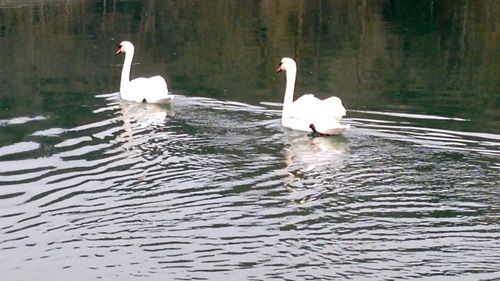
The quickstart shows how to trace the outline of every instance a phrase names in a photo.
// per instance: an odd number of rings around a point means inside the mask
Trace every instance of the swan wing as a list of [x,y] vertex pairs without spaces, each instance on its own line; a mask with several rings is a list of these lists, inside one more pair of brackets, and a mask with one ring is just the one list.
[[307,94],[300,97],[295,101],[292,104],[291,108],[295,111],[300,115],[309,115],[314,114],[318,111],[318,106],[321,106],[321,102],[323,101],[317,98],[312,94]]
[[311,131],[310,125],[314,124],[318,132],[325,134],[332,135],[339,134],[349,127],[349,125],[343,125],[339,123],[340,119],[347,113],[341,101],[338,97],[331,97],[324,100],[320,100],[310,93],[302,96],[291,104],[288,111],[283,116],[283,126],[298,130],[307,131]]
[[344,125],[339,122],[346,113],[345,109],[340,98],[336,97],[331,97],[321,101],[318,107],[317,113],[311,123],[314,124],[316,131],[323,134],[332,135],[337,135],[342,133],[346,129],[350,128],[350,124]]
[[282,120],[282,124],[283,126],[291,129],[309,132],[311,131],[310,126],[312,120],[308,119],[309,118],[304,118],[304,116],[290,115],[283,115]]
[[346,115],[346,111],[342,104],[342,101],[337,97],[331,97],[324,100],[320,100],[316,98],[316,100],[310,100],[308,105],[308,109],[307,111],[310,116],[310,119],[315,120],[319,120],[328,122],[339,121]]
[[[294,115],[310,116],[312,118],[324,118],[328,119],[333,118],[339,121],[346,113],[346,111],[342,104],[342,102],[340,98],[334,96],[323,100],[316,98],[313,94],[308,94],[302,96],[292,103],[292,112],[296,112]],[[312,117],[313,116],[318,116],[316,117]]]
[[296,119],[298,118],[303,119],[308,119],[317,113],[318,107],[322,101],[311,94],[307,94],[300,97],[291,104],[287,110],[288,112],[284,115],[287,115]]
[[146,78],[140,77],[142,78],[137,78],[129,82],[125,90],[120,93],[123,100],[138,102],[143,102],[145,97],[144,98],[144,93],[146,92],[145,88],[147,85],[147,78]]
[[150,86],[151,87],[164,92],[167,94],[168,94],[168,89],[167,84],[164,78],[160,76],[154,76],[147,79]]
[[291,104],[283,114],[282,121],[282,125],[289,128],[297,130],[306,131],[312,131],[309,127],[313,120],[320,119],[318,115],[318,110],[321,105],[321,100],[317,98],[311,94],[307,94],[300,97]]
[[168,87],[166,82],[164,78],[160,76],[155,76],[148,78],[148,83],[150,90],[146,95],[147,102],[154,103],[166,103],[170,102],[173,98],[173,96],[169,94]]
[[122,98],[126,100],[138,102],[159,103],[166,103],[172,100],[173,96],[168,94],[168,88],[166,82],[164,78],[160,76],[153,76],[155,77],[147,78],[141,77],[130,81],[126,91],[122,94]]
[[321,100],[317,98],[312,94],[305,94],[307,95],[303,95],[293,102],[293,104],[296,104],[302,106],[308,106],[318,104],[316,103],[321,102]]
[[329,113],[337,120],[341,120],[342,117],[346,115],[346,110],[342,104],[342,102],[340,98],[333,96],[322,101],[322,106],[324,111]]

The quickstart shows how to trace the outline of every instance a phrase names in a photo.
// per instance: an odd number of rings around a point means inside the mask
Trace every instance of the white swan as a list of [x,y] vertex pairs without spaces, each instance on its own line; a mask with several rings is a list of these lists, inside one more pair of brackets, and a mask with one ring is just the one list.
[[124,53],[125,57],[121,75],[120,90],[120,95],[123,100],[138,102],[157,103],[169,103],[174,97],[168,93],[168,88],[165,79],[160,76],[156,76],[148,78],[140,77],[130,81],[130,71],[135,49],[132,43],[128,41],[122,41],[119,46],[115,54],[116,55]]
[[338,97],[331,97],[324,100],[320,100],[311,94],[303,95],[294,102],[293,99],[297,67],[293,59],[284,57],[282,59],[276,72],[286,71],[286,85],[285,94],[282,112],[282,126],[296,130],[319,133],[321,135],[336,135],[341,133],[346,129],[350,128],[350,125],[343,125],[339,123],[340,119],[347,113],[341,101]]

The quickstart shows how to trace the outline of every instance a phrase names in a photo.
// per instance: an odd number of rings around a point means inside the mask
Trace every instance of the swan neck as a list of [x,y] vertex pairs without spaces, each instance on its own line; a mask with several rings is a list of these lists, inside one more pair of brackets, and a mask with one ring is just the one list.
[[294,91],[296,76],[296,70],[297,69],[293,68],[286,71],[286,82],[285,95],[284,100],[283,111],[293,103],[293,99]]
[[130,50],[125,53],[125,57],[121,75],[120,90],[122,94],[126,89],[128,85],[130,80],[130,76],[131,66],[134,54],[134,49]]

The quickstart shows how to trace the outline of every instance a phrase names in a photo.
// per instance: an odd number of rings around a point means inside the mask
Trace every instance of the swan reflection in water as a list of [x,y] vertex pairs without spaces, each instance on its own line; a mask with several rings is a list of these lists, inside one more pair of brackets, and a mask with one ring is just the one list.
[[285,186],[288,190],[298,194],[292,195],[294,201],[300,203],[310,200],[319,193],[314,188],[325,188],[325,182],[334,182],[335,173],[343,167],[346,158],[349,154],[349,150],[348,143],[343,136],[329,137],[323,137],[313,136],[309,134],[298,133],[294,131],[285,131],[286,159],[285,159],[288,171],[288,175],[285,179]]
[[147,142],[152,138],[158,137],[157,133],[164,131],[160,129],[156,130],[156,128],[162,128],[165,126],[167,118],[175,116],[175,112],[173,109],[171,104],[163,104],[141,103],[119,100],[120,114],[119,120],[123,121],[123,132],[118,136],[117,140],[122,141],[130,145],[129,149],[135,151],[138,146]]

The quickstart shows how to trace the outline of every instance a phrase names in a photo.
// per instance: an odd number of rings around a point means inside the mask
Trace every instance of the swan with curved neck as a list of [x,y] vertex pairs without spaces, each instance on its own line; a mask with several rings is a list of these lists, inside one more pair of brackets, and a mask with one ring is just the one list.
[[282,125],[291,129],[316,133],[322,136],[335,135],[341,134],[344,130],[351,127],[348,125],[343,125],[339,122],[346,113],[341,100],[337,97],[331,97],[324,100],[320,100],[311,94],[303,95],[295,101],[293,101],[294,92],[297,69],[296,62],[292,59],[286,57],[282,59],[276,72],[280,72],[284,71],[286,74],[286,84],[284,100],[282,112]]
[[120,95],[123,100],[138,102],[157,103],[169,103],[173,98],[173,96],[169,94],[167,85],[165,79],[160,76],[155,76],[148,78],[141,77],[131,80],[130,77],[131,66],[135,50],[135,49],[132,43],[128,41],[122,41],[119,46],[115,54],[116,55],[124,53],[125,57],[121,74],[120,89]]

